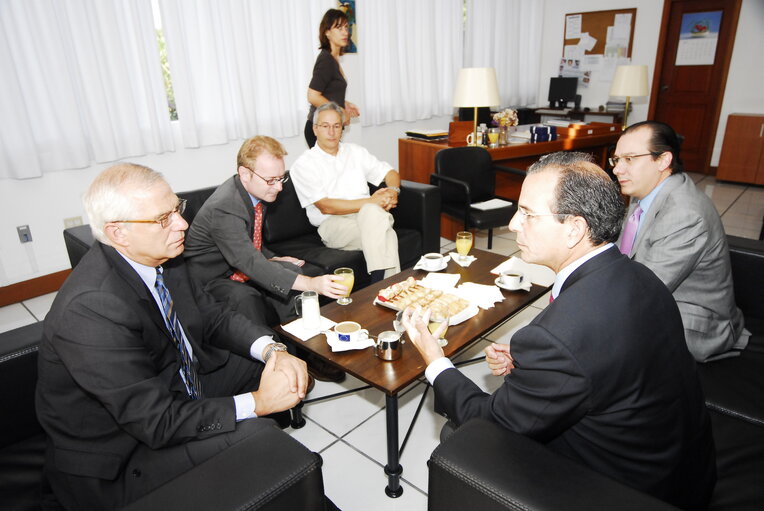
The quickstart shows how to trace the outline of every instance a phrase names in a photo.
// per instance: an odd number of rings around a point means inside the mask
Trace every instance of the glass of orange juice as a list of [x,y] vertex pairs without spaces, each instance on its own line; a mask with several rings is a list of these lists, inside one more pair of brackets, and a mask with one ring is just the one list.
[[347,287],[347,291],[345,296],[341,297],[336,301],[340,305],[347,305],[352,303],[352,298],[349,297],[353,287],[354,283],[354,273],[352,268],[343,267],[337,268],[334,272],[335,275],[338,275],[344,277],[338,282]]
[[462,231],[456,233],[456,250],[459,255],[460,261],[464,262],[468,259],[466,257],[472,247],[473,241],[473,236],[471,232],[467,231]]
[[441,338],[438,339],[438,343],[441,347],[445,346],[449,343],[445,338],[446,333],[448,329],[448,324],[450,319],[448,316],[438,312],[432,312],[428,324],[428,330],[434,335],[438,328],[440,328],[443,323],[445,323],[445,328],[441,334]]

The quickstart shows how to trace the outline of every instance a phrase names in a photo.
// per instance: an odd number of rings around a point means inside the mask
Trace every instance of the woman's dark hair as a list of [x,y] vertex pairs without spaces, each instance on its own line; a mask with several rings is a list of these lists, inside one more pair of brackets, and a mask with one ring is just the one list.
[[672,153],[671,174],[677,174],[684,171],[684,166],[679,154],[683,137],[679,136],[670,125],[657,121],[643,121],[629,126],[622,134],[622,136],[640,129],[649,129],[651,133],[649,150],[655,155],[654,158],[665,152]]
[[[330,43],[325,33],[336,26],[341,26],[346,25],[349,23],[347,15],[343,11],[336,9],[329,9],[324,15],[319,26],[319,35],[320,49],[331,50]],[[345,48],[340,48],[340,54],[345,53]]]

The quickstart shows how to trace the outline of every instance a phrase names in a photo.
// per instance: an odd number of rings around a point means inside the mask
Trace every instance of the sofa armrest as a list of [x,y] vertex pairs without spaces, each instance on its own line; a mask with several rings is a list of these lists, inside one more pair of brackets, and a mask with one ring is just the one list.
[[432,185],[403,180],[401,184],[401,191],[397,207],[392,210],[396,227],[409,228],[420,232],[422,236],[422,248],[424,253],[440,251],[440,215],[441,201],[440,190]]
[[214,509],[219,511],[256,509],[265,510],[291,510],[324,511],[325,501],[320,456],[310,451],[297,441],[274,426],[266,428],[234,445],[127,506],[123,511],[140,511],[162,509]]
[[74,268],[89,250],[95,240],[89,224],[68,228],[63,231],[63,235],[67,252],[70,262],[72,268]]
[[460,427],[433,452],[429,461],[429,474],[428,507],[440,511],[472,509],[489,510],[589,510],[594,509],[643,510],[676,510],[677,508],[636,490],[625,486],[555,453],[539,443],[486,420],[472,420]]
[[761,297],[761,291],[764,287],[764,241],[744,238],[728,235],[727,239],[729,247],[736,305],[741,309],[746,320],[753,318],[764,321],[764,301]]

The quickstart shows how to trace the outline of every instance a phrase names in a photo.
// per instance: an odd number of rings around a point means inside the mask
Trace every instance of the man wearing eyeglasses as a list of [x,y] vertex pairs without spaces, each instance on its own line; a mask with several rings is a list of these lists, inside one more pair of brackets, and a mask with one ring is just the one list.
[[649,269],[626,258],[615,245],[625,208],[617,188],[605,172],[578,153],[555,152],[530,167],[522,186],[516,215],[509,222],[524,261],[549,267],[556,273],[551,303],[528,324],[512,335],[511,344],[493,344],[485,348],[486,361],[493,374],[504,378],[494,393],[486,393],[450,362],[437,342],[441,331],[428,331],[429,311],[405,310],[402,320],[409,337],[426,364],[425,376],[435,389],[435,410],[444,413],[457,428],[472,418],[483,418],[546,445],[549,449],[620,482],[685,509],[706,509],[716,478],[715,454],[710,422],[693,359],[684,344],[681,316],[669,291]]
[[737,355],[746,347],[750,334],[744,327],[742,312],[735,306],[728,244],[720,217],[710,199],[696,187],[691,178],[683,170],[678,136],[668,124],[655,121],[645,121],[633,125],[624,131],[617,144],[614,157],[610,159],[623,194],[633,198],[619,242],[621,251],[650,268],[672,292],[681,312],[688,348],[698,362],[704,362]]
[[181,215],[184,206],[159,173],[137,164],[120,164],[105,170],[96,178],[83,198],[96,242],[65,281],[45,319],[44,337],[39,349],[39,377],[36,392],[37,417],[49,437],[45,472],[55,494],[66,509],[117,509],[147,493],[239,441],[274,424],[260,418],[280,411],[282,416],[305,396],[308,378],[304,362],[286,353],[284,345],[276,342],[274,332],[225,307],[193,283],[182,257],[187,224]]
[[[285,169],[284,157],[287,152],[277,140],[266,136],[255,136],[243,142],[237,157],[237,173],[226,181],[209,197],[195,217],[187,236],[185,256],[192,274],[210,294],[259,324],[267,324],[275,319],[283,323],[295,317],[294,298],[298,291],[312,290],[331,298],[337,298],[344,295],[346,288],[335,281],[338,277],[332,275],[308,276],[301,273],[306,261],[289,256],[278,256],[263,245],[263,223],[269,204],[276,200],[289,176]],[[309,370],[314,377],[323,381],[342,381],[345,373],[311,358],[309,362]]]
[[[389,211],[397,205],[400,188],[400,176],[389,164],[380,161],[361,146],[342,142],[344,110],[335,103],[329,102],[317,108],[314,114],[314,132],[317,138],[316,144],[301,155],[294,164],[291,172],[296,192],[301,204],[306,210],[309,221],[316,226],[323,242],[328,247],[343,250],[362,250],[373,282],[400,272],[397,235],[393,229],[393,218]],[[368,183],[378,186],[384,182],[386,186],[369,195]]]

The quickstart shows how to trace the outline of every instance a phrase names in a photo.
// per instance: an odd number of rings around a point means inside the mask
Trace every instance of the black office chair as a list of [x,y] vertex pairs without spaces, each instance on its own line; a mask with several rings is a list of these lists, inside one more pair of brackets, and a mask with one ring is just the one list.
[[481,147],[457,147],[440,150],[436,155],[436,173],[431,175],[430,183],[441,188],[441,211],[457,219],[463,220],[465,231],[471,228],[488,229],[488,249],[492,248],[493,228],[507,225],[516,211],[516,205],[487,210],[472,209],[471,204],[495,198],[495,169],[490,155],[487,150]]

